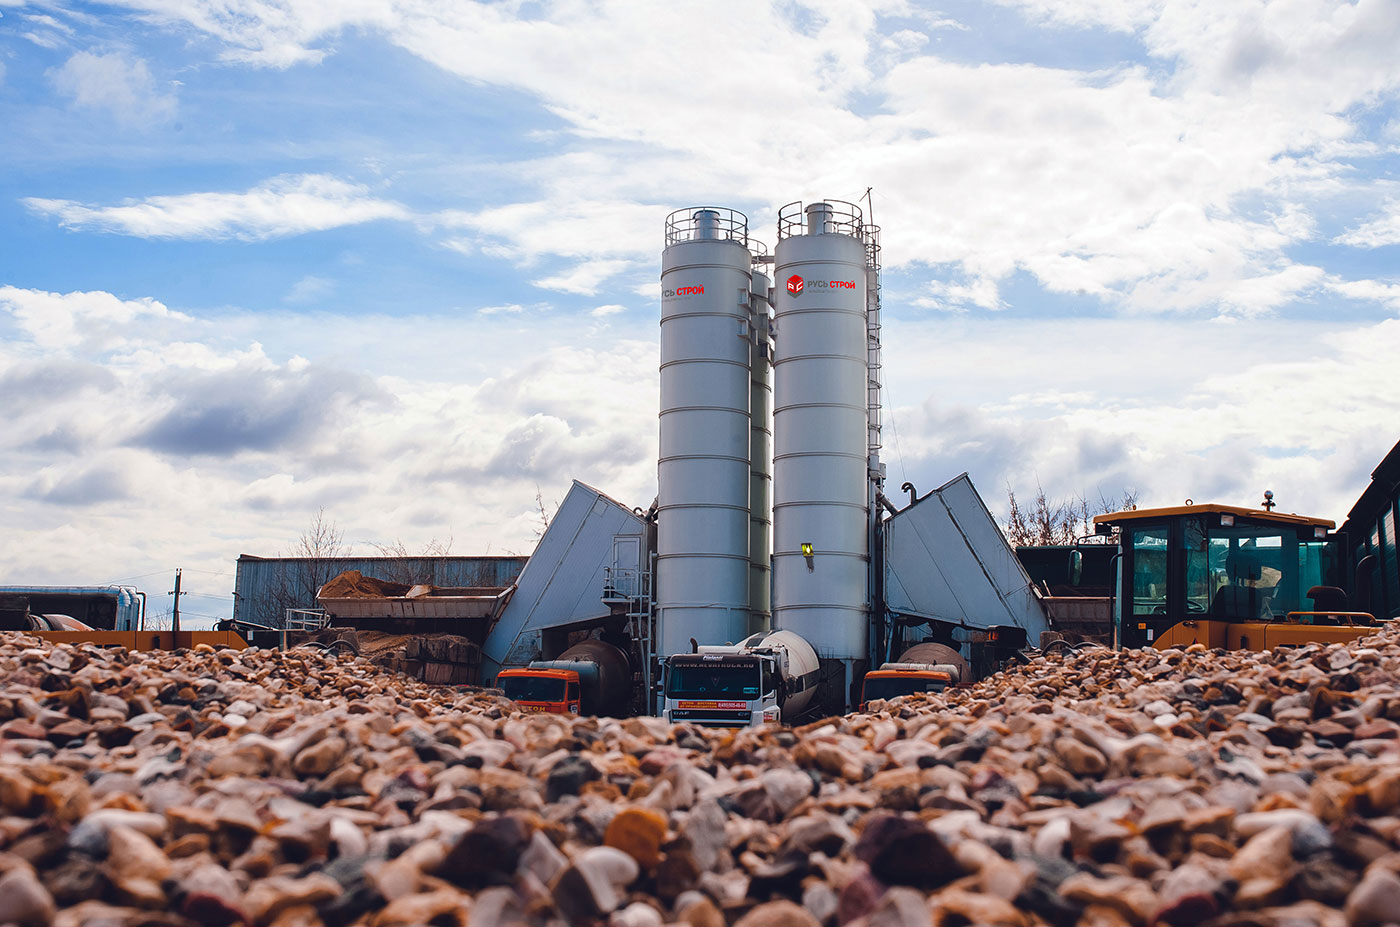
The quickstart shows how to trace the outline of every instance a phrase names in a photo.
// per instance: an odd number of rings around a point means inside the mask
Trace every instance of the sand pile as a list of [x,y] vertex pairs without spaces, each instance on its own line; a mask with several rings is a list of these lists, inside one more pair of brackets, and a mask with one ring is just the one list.
[[326,583],[318,592],[318,598],[380,598],[406,596],[412,587],[406,584],[396,583],[365,576],[358,570],[347,570]]

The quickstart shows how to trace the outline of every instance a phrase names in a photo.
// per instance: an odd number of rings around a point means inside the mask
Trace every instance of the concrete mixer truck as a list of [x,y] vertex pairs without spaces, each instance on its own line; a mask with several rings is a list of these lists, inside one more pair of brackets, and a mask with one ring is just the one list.
[[694,723],[701,726],[733,728],[795,719],[808,707],[817,691],[820,664],[812,645],[792,631],[759,632],[735,644],[698,646],[695,652],[670,656],[663,661],[663,718],[669,721]]

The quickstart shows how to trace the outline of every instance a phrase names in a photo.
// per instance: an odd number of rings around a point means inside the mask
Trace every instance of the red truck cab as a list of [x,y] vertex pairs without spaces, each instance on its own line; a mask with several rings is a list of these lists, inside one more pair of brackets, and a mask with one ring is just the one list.
[[579,715],[581,711],[581,688],[579,675],[576,671],[550,668],[519,668],[502,670],[496,680],[496,686],[525,711]]

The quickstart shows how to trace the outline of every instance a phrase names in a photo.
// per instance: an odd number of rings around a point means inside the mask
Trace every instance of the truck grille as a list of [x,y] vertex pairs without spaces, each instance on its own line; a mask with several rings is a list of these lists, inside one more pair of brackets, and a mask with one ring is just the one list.
[[672,720],[678,722],[682,721],[706,727],[726,728],[745,727],[750,724],[750,715],[747,711],[741,712],[729,710],[695,709],[674,709],[671,713]]

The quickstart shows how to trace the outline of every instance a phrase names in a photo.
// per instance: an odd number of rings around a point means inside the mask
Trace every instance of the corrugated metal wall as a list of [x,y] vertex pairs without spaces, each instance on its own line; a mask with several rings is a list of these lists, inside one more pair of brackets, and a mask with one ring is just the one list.
[[239,557],[236,568],[234,619],[277,627],[288,608],[317,609],[315,593],[320,586],[345,570],[358,570],[364,575],[392,582],[456,587],[469,586],[502,587],[515,582],[528,559],[523,556],[447,557],[354,557],[321,559],[309,558],[262,558],[244,554]]
[[[1374,555],[1378,561],[1371,577],[1369,610],[1378,617],[1400,618],[1400,521],[1400,442],[1398,442],[1371,474],[1371,481],[1353,506],[1340,530],[1352,545],[1353,565],[1368,555]],[[1355,606],[1358,600],[1354,598],[1351,604]]]

